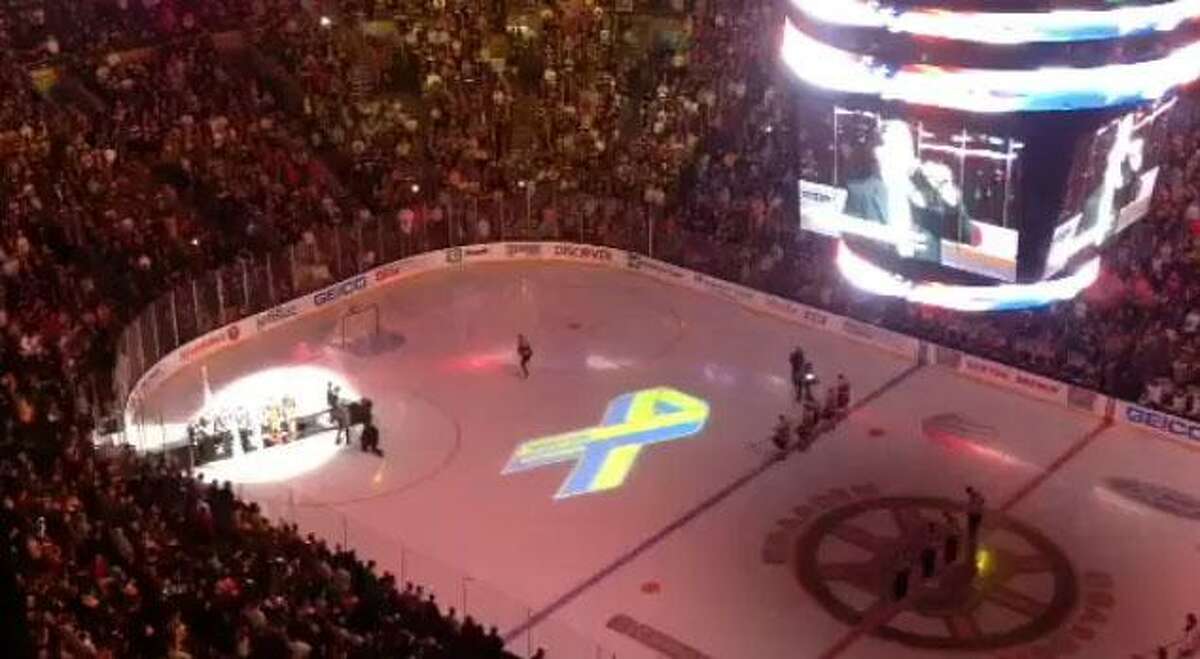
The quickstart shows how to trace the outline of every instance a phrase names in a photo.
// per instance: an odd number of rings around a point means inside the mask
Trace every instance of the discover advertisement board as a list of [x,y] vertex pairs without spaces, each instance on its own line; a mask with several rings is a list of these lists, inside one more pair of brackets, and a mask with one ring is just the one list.
[[614,261],[612,250],[604,247],[559,243],[553,245],[552,253],[555,258],[559,258],[576,261],[610,264]]

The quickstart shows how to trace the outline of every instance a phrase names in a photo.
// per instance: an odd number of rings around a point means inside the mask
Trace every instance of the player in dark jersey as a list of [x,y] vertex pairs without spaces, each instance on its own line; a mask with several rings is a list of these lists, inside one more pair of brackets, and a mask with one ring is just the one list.
[[520,361],[520,366],[523,380],[529,378],[529,371],[528,366],[531,360],[533,353],[531,346],[527,338],[522,334],[518,334],[517,341],[517,351]]
[[782,452],[786,452],[789,446],[791,435],[791,429],[789,420],[783,415],[779,415],[778,422],[774,430],[771,440],[777,449]]
[[850,384],[843,374],[838,374],[836,384],[836,395],[837,399],[836,406],[839,413],[846,413],[849,409],[851,393]]
[[796,400],[801,401],[803,397],[802,394],[804,386],[804,375],[808,365],[804,352],[800,347],[796,347],[789,355],[789,361],[793,386]]

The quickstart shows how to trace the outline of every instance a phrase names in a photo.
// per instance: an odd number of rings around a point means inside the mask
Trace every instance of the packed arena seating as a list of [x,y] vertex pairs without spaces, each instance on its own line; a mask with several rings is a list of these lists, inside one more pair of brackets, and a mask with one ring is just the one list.
[[[15,574],[31,632],[29,654],[40,656],[344,656],[503,657],[496,633],[441,609],[412,585],[402,588],[351,552],[273,525],[222,487],[190,481],[157,460],[97,453],[87,440],[96,420],[115,408],[110,380],[118,331],[160,293],[218,267],[285,251],[312,269],[310,289],[398,255],[464,242],[520,237],[566,239],[639,249],[652,239],[657,257],[1191,418],[1200,418],[1200,137],[1195,98],[1185,97],[1173,127],[1170,164],[1149,217],[1110,247],[1101,280],[1078,300],[1031,312],[967,315],[865,297],[838,281],[827,242],[796,232],[794,180],[814,161],[815,146],[805,146],[805,125],[788,111],[788,82],[774,67],[777,8],[767,0],[723,0],[653,9],[674,22],[676,39],[647,42],[648,24],[585,3],[524,5],[468,0],[345,2],[320,8],[282,0],[98,0],[80,3],[14,0],[0,5],[0,196],[4,201],[0,232],[0,420],[0,528],[6,529],[4,561]],[[398,243],[331,255],[319,237],[334,228],[368,224],[400,235]],[[244,299],[196,322],[195,333],[259,310]],[[54,66],[56,85],[43,84],[44,66]]]
[[[469,617],[458,620],[453,609],[442,611],[432,596],[408,583],[401,591],[390,574],[377,575],[373,562],[359,560],[351,549],[332,547],[285,524],[273,525],[253,506],[237,502],[230,487],[187,478],[161,461],[140,459],[129,453],[101,458],[88,451],[87,438],[67,426],[46,427],[43,443],[27,451],[6,444],[0,465],[0,487],[4,493],[0,518],[16,550],[11,557],[27,600],[28,630],[39,657],[309,657],[505,657],[496,628],[486,630]],[[21,651],[7,656],[31,656]]]

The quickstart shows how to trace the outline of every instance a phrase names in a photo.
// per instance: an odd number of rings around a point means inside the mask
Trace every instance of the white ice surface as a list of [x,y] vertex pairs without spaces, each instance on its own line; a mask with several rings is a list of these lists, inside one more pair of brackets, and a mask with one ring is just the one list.
[[[936,367],[920,368],[870,402],[810,452],[769,468],[627,562],[620,557],[765,461],[762,445],[778,414],[790,410],[786,354],[802,344],[824,382],[845,372],[859,397],[880,388],[912,365],[842,339],[751,313],[712,298],[626,273],[569,265],[503,264],[425,275],[369,295],[381,307],[383,329],[403,338],[398,349],[361,358],[336,348],[340,304],[207,359],[207,377],[215,395],[241,378],[302,365],[304,375],[282,380],[310,397],[324,393],[323,369],[374,400],[386,458],[332,448],[332,435],[321,436],[210,470],[217,478],[240,481],[243,495],[337,543],[345,539],[381,566],[436,591],[440,601],[507,631],[583,583],[589,584],[511,647],[544,644],[560,659],[658,656],[604,626],[613,615],[628,614],[714,657],[729,659],[819,657],[849,632],[801,589],[791,568],[763,563],[763,540],[790,510],[831,489],[871,483],[883,495],[960,497],[965,484],[975,484],[998,506],[1021,491],[1097,425],[1098,420],[971,382]],[[1010,509],[1062,546],[1077,570],[1113,574],[1116,607],[1078,657],[1127,657],[1175,634],[1184,612],[1195,606],[1193,568],[1200,540],[1195,523],[1129,502],[1104,490],[1103,480],[1115,476],[1151,481],[1200,497],[1196,476],[1200,456],[1184,447],[1124,429],[1109,429],[1064,463]],[[712,417],[698,436],[645,448],[622,488],[557,501],[552,498],[570,468],[563,464],[506,476],[500,472],[514,448],[524,440],[596,424],[613,396],[654,386],[670,386],[710,402]],[[198,364],[172,377],[149,398],[146,417],[176,428],[203,404],[204,393]],[[921,432],[922,419],[952,413],[990,429],[987,439],[950,444],[932,442]],[[944,657],[865,636],[837,657]],[[518,379],[514,358],[516,333],[529,335],[535,351],[530,380]],[[1017,650],[956,656],[1021,656]],[[621,567],[593,580],[616,561]]]

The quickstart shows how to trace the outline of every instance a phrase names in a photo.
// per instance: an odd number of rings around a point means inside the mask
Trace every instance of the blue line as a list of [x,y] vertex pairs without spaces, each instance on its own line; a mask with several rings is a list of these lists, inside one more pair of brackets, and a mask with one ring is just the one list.
[[[534,613],[524,622],[504,634],[503,639],[507,643],[535,627],[600,582],[631,562],[667,537],[719,503],[782,460],[774,456],[707,498],[659,530],[541,609]],[[894,388],[924,366],[918,363],[904,370],[852,405],[848,411],[852,414]]]

